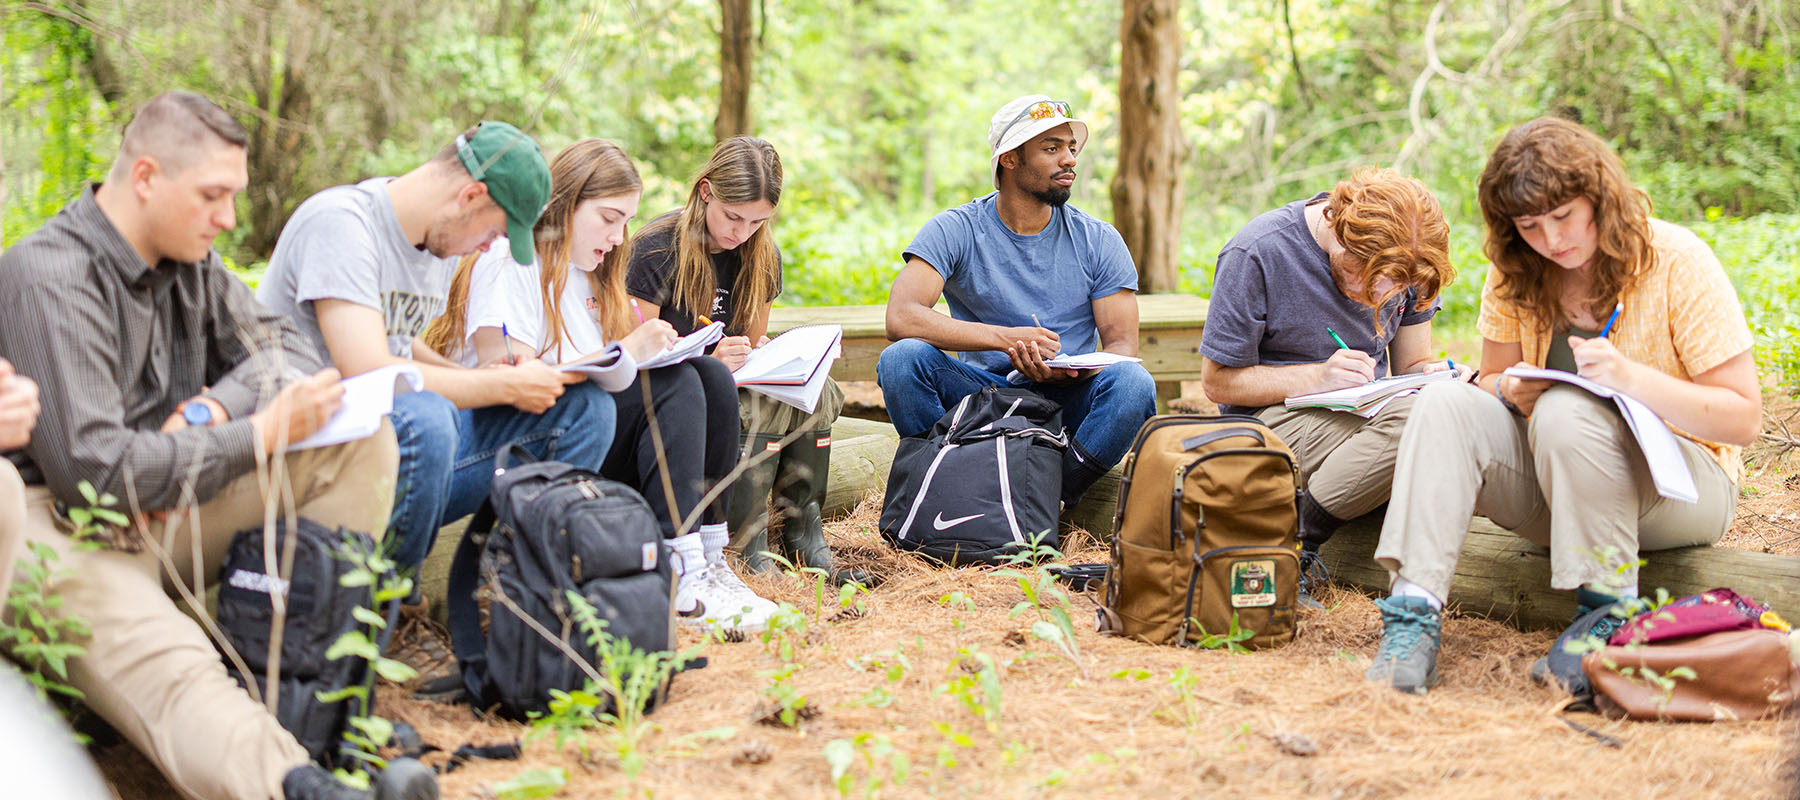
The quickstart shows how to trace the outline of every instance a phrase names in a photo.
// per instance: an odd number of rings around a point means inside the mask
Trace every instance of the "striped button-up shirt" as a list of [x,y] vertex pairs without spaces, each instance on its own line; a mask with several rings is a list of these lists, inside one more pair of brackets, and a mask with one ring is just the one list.
[[[226,269],[214,251],[201,263],[161,262],[150,268],[101,210],[92,186],[45,225],[0,255],[0,354],[39,385],[42,410],[27,448],[7,454],[27,482],[47,485],[60,501],[84,507],[77,486],[83,481],[148,511],[207,501],[229,482],[254,470],[258,445],[249,417],[285,381],[319,368],[316,354],[292,324],[260,305],[246,285]],[[180,404],[204,391],[228,411],[230,422],[163,433],[158,429]]]

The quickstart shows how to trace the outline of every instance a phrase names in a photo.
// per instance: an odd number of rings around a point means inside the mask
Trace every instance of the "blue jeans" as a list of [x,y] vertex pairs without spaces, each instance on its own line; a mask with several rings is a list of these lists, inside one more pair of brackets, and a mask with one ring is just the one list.
[[1014,386],[1027,389],[1061,405],[1064,427],[1073,432],[1064,470],[1064,500],[1072,504],[1089,485],[1122,459],[1141,425],[1155,413],[1155,387],[1153,377],[1138,363],[1122,363],[1107,367],[1088,379],[1062,384],[1008,384],[1005,377],[960,361],[919,339],[903,339],[885,348],[879,357],[877,373],[888,413],[900,436],[914,436],[928,431],[956,402],[986,386]]
[[420,565],[429,552],[439,527],[477,510],[488,495],[496,453],[509,444],[518,444],[538,459],[559,460],[598,472],[611,444],[616,424],[612,397],[597,386],[586,382],[569,386],[553,407],[539,415],[504,406],[458,410],[448,399],[430,392],[414,392],[396,396],[392,418],[400,453],[396,497],[389,527],[396,561],[402,572]]

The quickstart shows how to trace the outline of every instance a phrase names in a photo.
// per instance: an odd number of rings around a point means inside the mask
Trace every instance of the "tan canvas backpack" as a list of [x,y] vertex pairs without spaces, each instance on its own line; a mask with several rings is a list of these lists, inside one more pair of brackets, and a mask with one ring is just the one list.
[[1249,416],[1160,415],[1144,423],[1126,459],[1114,524],[1111,558],[1099,609],[1101,631],[1160,644],[1185,644],[1231,631],[1235,614],[1238,629],[1255,632],[1243,645],[1250,648],[1281,646],[1294,637],[1299,571],[1297,532],[1298,465],[1287,445],[1257,418]]

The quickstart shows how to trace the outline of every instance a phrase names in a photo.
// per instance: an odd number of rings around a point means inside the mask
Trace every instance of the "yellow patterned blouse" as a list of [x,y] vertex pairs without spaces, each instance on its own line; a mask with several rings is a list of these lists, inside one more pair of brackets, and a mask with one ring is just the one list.
[[[1684,380],[1712,369],[1752,347],[1753,341],[1737,295],[1716,256],[1702,240],[1683,227],[1657,219],[1651,219],[1654,265],[1623,298],[1623,309],[1610,335],[1616,348],[1628,358]],[[1499,271],[1490,268],[1483,290],[1477,329],[1484,338],[1501,343],[1520,342],[1525,362],[1543,366],[1551,335],[1540,332],[1534,320],[1521,320],[1521,311],[1498,295]],[[1734,484],[1742,478],[1741,447],[1703,440],[1671,425],[1672,431],[1707,448]]]

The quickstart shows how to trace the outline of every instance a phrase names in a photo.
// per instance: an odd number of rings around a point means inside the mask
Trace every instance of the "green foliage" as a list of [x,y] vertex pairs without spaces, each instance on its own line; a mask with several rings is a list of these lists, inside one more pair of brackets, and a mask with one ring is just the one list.
[[389,622],[376,610],[399,602],[412,591],[412,578],[395,574],[393,561],[380,554],[379,547],[360,537],[348,534],[332,555],[353,567],[339,578],[339,585],[348,588],[366,587],[369,603],[353,610],[352,615],[363,627],[344,632],[327,650],[326,659],[357,658],[366,661],[370,668],[362,682],[331,692],[317,692],[314,697],[321,703],[354,701],[338,754],[355,760],[364,768],[359,770],[338,769],[334,771],[339,779],[352,786],[367,787],[369,770],[383,768],[387,764],[378,751],[389,743],[393,733],[393,724],[373,712],[374,685],[377,675],[397,683],[416,678],[416,671],[402,662],[386,658],[376,642]]
[[[910,761],[905,754],[894,747],[890,739],[885,735],[863,732],[852,737],[831,740],[824,746],[823,755],[829,767],[833,784],[840,796],[848,797],[856,790],[865,798],[875,797],[882,788],[889,786],[902,787],[910,773]],[[851,772],[860,765],[862,773],[860,782]]]
[[599,684],[590,679],[583,690],[572,692],[553,691],[548,714],[534,715],[528,741],[546,734],[553,734],[558,751],[573,741],[584,758],[589,753],[584,732],[595,728],[609,733],[607,745],[628,779],[634,781],[645,765],[645,742],[659,727],[647,719],[647,706],[681,668],[699,654],[700,646],[679,652],[648,652],[606,632],[607,622],[579,592],[569,591],[566,595],[575,624],[599,658],[593,666],[601,678]]
[[1197,619],[1190,617],[1188,623],[1201,632],[1202,638],[1193,644],[1201,649],[1222,650],[1236,654],[1242,654],[1250,652],[1240,643],[1255,637],[1255,630],[1240,628],[1238,614],[1233,612],[1229,629],[1223,633],[1209,633]]
[[1034,535],[1029,547],[1018,549],[1007,557],[1007,567],[997,571],[996,575],[1013,579],[1025,597],[1010,610],[1009,616],[1016,618],[1025,612],[1034,612],[1037,618],[1030,627],[1032,636],[1055,646],[1058,654],[1074,665],[1083,677],[1087,677],[1087,670],[1077,642],[1071,616],[1072,602],[1051,569],[1067,566],[1060,562],[1061,554],[1053,547],[1043,544],[1046,533]]
[[786,728],[798,728],[809,701],[793,684],[793,679],[804,666],[789,660],[776,669],[759,672],[758,676],[768,680],[769,684],[760,691],[775,707],[773,718]]
[[[64,600],[54,585],[74,572],[56,567],[60,554],[48,543],[27,541],[28,555],[17,558],[5,601],[6,614],[0,615],[0,646],[34,688],[40,699],[74,704],[86,698],[82,692],[68,683],[68,662],[86,653],[83,641],[92,634],[84,618],[64,613]],[[101,525],[128,526],[131,520],[113,507],[118,499],[109,493],[99,493],[88,481],[81,481],[77,488],[88,506],[70,508],[67,515],[75,527],[70,535],[78,551],[96,550],[99,545],[94,541]],[[85,744],[85,737],[77,733],[77,739]]]
[[491,787],[494,796],[503,800],[523,800],[550,797],[561,791],[568,781],[568,771],[562,767],[526,769],[516,776]]

